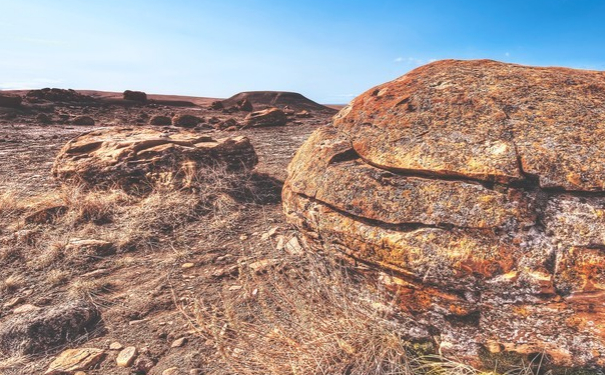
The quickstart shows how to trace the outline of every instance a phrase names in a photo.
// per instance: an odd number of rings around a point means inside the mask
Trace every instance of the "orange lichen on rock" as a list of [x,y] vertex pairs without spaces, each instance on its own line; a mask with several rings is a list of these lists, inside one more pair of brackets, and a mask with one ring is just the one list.
[[284,209],[290,221],[301,230],[310,248],[321,249],[365,265],[366,272],[395,296],[403,314],[409,314],[417,324],[412,339],[435,340],[441,352],[477,365],[481,352],[513,352],[527,356],[545,352],[551,365],[575,367],[605,366],[605,292],[605,160],[601,151],[605,145],[605,73],[558,68],[536,68],[485,60],[471,61],[446,60],[432,63],[363,93],[335,116],[332,125],[317,130],[298,151],[290,165],[283,192]]

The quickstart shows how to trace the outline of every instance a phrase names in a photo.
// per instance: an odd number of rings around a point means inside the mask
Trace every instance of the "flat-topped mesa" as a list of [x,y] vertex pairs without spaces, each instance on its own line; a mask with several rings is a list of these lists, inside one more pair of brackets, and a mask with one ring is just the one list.
[[409,339],[433,341],[442,353],[473,364],[493,368],[491,360],[500,352],[515,352],[526,360],[535,353],[545,353],[549,365],[572,367],[605,366],[605,158],[600,151],[605,149],[605,73],[558,68],[534,68],[485,60],[475,61],[446,60],[429,64],[362,94],[334,118],[333,124],[315,131],[292,158],[283,190],[283,206],[289,221],[298,227],[308,247],[364,264],[368,278],[387,287],[389,301],[396,301],[407,321],[417,322]]
[[389,170],[422,172],[435,175],[458,176],[466,178],[507,183],[536,175],[542,188],[557,188],[582,191],[602,191],[605,187],[605,158],[601,152],[605,147],[605,74],[601,72],[556,68],[529,67],[486,60],[468,61],[444,60],[421,67],[395,80],[376,87],[359,96],[337,115],[334,125],[342,132],[348,134],[356,152],[370,164]]
[[110,186],[117,185],[128,188],[134,186],[139,187],[155,183],[162,183],[187,187],[198,174],[208,168],[224,168],[228,171],[239,171],[253,168],[257,162],[257,156],[248,138],[244,137],[237,137],[218,139],[188,131],[164,132],[152,129],[140,128],[109,128],[91,131],[69,141],[60,151],[54,163],[52,172],[55,177],[63,182],[80,183],[92,186]]
[[256,110],[265,109],[275,107],[282,109],[288,108],[292,110],[300,111],[305,110],[315,112],[322,112],[328,114],[335,114],[336,110],[322,105],[315,102],[298,93],[293,92],[271,91],[252,91],[248,92],[242,92],[222,101],[221,104],[226,108],[238,107],[239,103],[246,101]]

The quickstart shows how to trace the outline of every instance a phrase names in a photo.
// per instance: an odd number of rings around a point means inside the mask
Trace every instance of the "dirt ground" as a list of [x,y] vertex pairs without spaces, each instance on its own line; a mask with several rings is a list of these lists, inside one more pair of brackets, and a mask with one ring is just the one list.
[[[48,284],[43,277],[61,267],[50,265],[43,269],[32,269],[22,255],[0,261],[0,278],[18,275],[23,282],[15,287],[0,290],[0,324],[12,314],[13,307],[3,307],[9,301],[21,296],[22,303],[48,309],[70,298],[75,285],[95,284],[96,288],[84,294],[102,311],[102,325],[85,337],[65,346],[106,349],[104,359],[86,374],[162,374],[164,370],[177,367],[180,374],[229,373],[221,369],[216,343],[197,331],[193,322],[202,292],[206,301],[219,300],[223,293],[239,294],[252,293],[249,283],[243,288],[240,278],[242,268],[274,253],[278,238],[290,239],[295,232],[284,222],[278,190],[286,177],[286,167],[294,153],[314,129],[329,122],[332,113],[312,113],[311,118],[293,119],[285,126],[225,131],[199,127],[195,130],[216,137],[244,135],[249,137],[260,159],[252,179],[265,198],[238,202],[239,206],[223,227],[213,232],[201,230],[197,232],[194,223],[182,235],[189,238],[175,239],[176,234],[159,236],[153,247],[136,249],[82,264],[63,272],[64,276],[60,282]],[[77,103],[61,103],[15,110],[0,109],[0,193],[16,187],[21,197],[46,195],[61,188],[49,173],[55,156],[68,140],[84,132],[103,126],[149,126],[144,121],[154,115],[192,114],[207,119],[215,116],[221,120],[233,118],[241,122],[247,113],[210,110],[205,106],[213,100],[204,97],[191,106],[133,104],[81,105]],[[0,358],[0,374],[42,374],[63,347],[23,358]],[[110,343],[136,347],[140,357],[149,359],[153,365],[147,372],[116,366],[117,350],[109,350]],[[79,115],[89,115],[96,120],[95,126],[79,126],[71,124],[67,120]],[[56,229],[52,225],[26,226],[20,229],[39,231],[42,237]],[[46,113],[58,120],[51,124],[41,124],[37,119],[38,113]],[[0,236],[10,236],[14,227],[3,225],[0,229]],[[186,338],[180,347],[172,344],[179,338]],[[34,246],[41,249],[48,245],[41,240]],[[111,224],[120,231],[120,222]],[[94,231],[88,227],[77,232]],[[196,238],[196,233],[203,233],[204,237]]]

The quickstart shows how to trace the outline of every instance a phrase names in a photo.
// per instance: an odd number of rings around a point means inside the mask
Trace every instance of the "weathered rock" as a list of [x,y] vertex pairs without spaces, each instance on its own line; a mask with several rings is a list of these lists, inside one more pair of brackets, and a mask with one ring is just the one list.
[[185,114],[180,114],[175,116],[174,116],[172,120],[172,125],[178,127],[192,128],[198,125],[201,121],[199,117],[191,115]]
[[150,118],[149,123],[151,125],[163,126],[167,126],[172,124],[172,120],[170,117],[166,116],[159,115],[155,115]]
[[11,316],[0,320],[0,353],[11,356],[39,354],[59,347],[93,331],[97,328],[100,322],[100,313],[94,305],[84,301],[74,301],[50,308],[46,308]]
[[123,349],[123,345],[119,342],[114,342],[110,344],[109,349],[112,350],[119,350]]
[[230,118],[226,120],[217,124],[215,124],[215,128],[218,129],[224,130],[225,129],[233,127],[239,128],[240,126],[238,122],[233,118]]
[[116,359],[116,363],[118,367],[130,367],[133,363],[138,353],[136,347],[130,346],[132,347],[127,347],[121,350]]
[[21,96],[8,94],[0,93],[0,107],[15,108],[16,108],[20,107],[22,102],[22,97]]
[[223,105],[222,101],[214,101],[210,104],[209,109],[212,110],[220,110],[224,109],[224,105]]
[[102,360],[104,354],[104,350],[93,348],[82,348],[80,349],[69,349],[62,352],[50,365],[48,369],[45,373],[45,375],[62,375],[68,373],[73,373],[77,371],[86,370],[91,368]]
[[290,221],[298,226],[308,247],[367,264],[368,275],[396,295],[402,313],[411,317],[410,339],[434,341],[441,352],[477,365],[491,366],[484,353],[514,352],[521,357],[545,352],[548,365],[571,367],[605,366],[605,252],[605,161],[600,150],[605,149],[605,111],[605,73],[557,68],[535,68],[489,61],[444,61],[429,64],[362,94],[336,116],[332,125],[316,131],[298,151],[289,167],[283,193],[284,209]]
[[271,108],[261,111],[253,112],[247,115],[244,121],[245,122],[245,126],[250,127],[275,126],[281,126],[287,124],[287,117],[285,113],[281,110],[276,108]]
[[68,142],[58,154],[53,167],[53,175],[60,180],[83,183],[93,186],[105,186],[116,184],[125,187],[135,186],[142,187],[154,182],[188,186],[196,173],[208,167],[225,166],[227,170],[234,171],[252,168],[257,163],[257,156],[249,140],[243,137],[216,139],[186,131],[167,133],[151,129],[134,128],[113,128],[88,132]]
[[95,121],[92,117],[83,115],[85,116],[78,116],[74,118],[71,122],[72,124],[77,125],[87,126],[91,126],[95,125]]
[[139,91],[135,91],[127,90],[123,92],[123,99],[128,100],[142,102],[146,102],[147,100],[147,95],[145,92]]

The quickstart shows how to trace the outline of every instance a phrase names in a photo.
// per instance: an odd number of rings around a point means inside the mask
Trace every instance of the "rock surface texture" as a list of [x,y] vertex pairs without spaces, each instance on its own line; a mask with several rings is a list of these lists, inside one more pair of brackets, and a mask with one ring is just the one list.
[[125,187],[153,183],[178,184],[186,187],[197,174],[205,168],[219,166],[235,171],[251,168],[257,163],[257,156],[248,138],[240,137],[217,139],[187,131],[180,131],[171,133],[141,128],[110,128],[88,132],[68,142],[58,154],[53,167],[53,175],[60,180],[82,183],[93,186],[114,185]]
[[510,352],[525,357],[544,352],[551,366],[574,367],[605,366],[605,158],[605,73],[558,68],[536,68],[484,60],[472,61],[445,60],[425,65],[395,80],[367,91],[336,115],[331,126],[317,130],[299,150],[290,165],[283,193],[286,215],[301,229],[310,248],[322,249],[366,265],[368,274],[395,294],[404,317],[410,339],[435,341],[441,352],[476,365],[490,366],[489,359]]
[[0,354],[8,356],[34,355],[54,350],[63,345],[79,339],[83,336],[91,333],[100,328],[101,316],[96,307],[90,303],[76,300],[47,309],[38,309],[25,313],[11,316],[0,321]]

